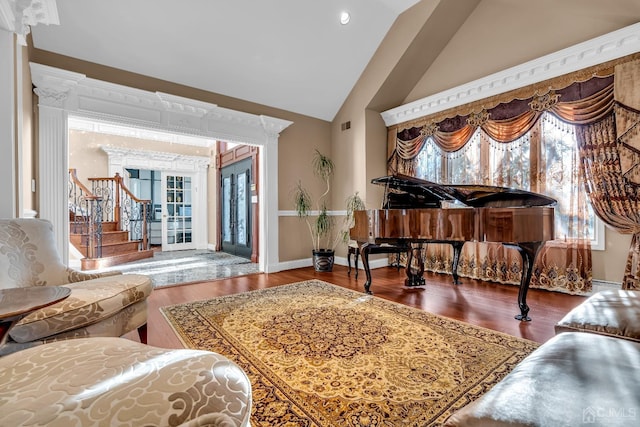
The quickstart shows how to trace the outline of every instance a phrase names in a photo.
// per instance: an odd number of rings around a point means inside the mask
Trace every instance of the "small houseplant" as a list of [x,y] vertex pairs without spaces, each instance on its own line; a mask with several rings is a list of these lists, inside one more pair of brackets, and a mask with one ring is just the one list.
[[[329,215],[327,208],[327,201],[331,188],[331,178],[334,172],[335,166],[331,159],[316,149],[313,157],[312,166],[314,175],[324,182],[325,190],[318,198],[314,204],[311,195],[299,180],[293,192],[293,198],[297,216],[304,219],[308,227],[311,237],[314,266],[317,271],[331,271],[333,266],[335,249],[339,243],[348,241],[349,229],[353,224],[353,210],[365,209],[364,204],[357,192],[347,199],[347,213],[341,227],[336,228],[335,220]],[[313,220],[311,216],[314,206],[319,214]]]

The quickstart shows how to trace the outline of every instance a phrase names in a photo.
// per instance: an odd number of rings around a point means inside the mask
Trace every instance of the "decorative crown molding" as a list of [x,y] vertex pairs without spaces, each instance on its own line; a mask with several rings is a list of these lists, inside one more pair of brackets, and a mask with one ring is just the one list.
[[167,111],[173,111],[194,116],[200,118],[201,118],[208,114],[213,108],[217,107],[217,105],[204,102],[201,102],[186,98],[160,92],[156,92],[156,94]]
[[111,158],[115,159],[118,163],[122,163],[124,159],[140,159],[149,164],[165,163],[192,165],[194,169],[206,168],[211,162],[210,157],[200,156],[193,156],[174,153],[140,150],[119,147],[101,146],[100,148]]
[[258,145],[264,144],[267,139],[274,139],[293,122],[276,118],[223,108],[214,104],[159,92],[152,92],[88,78],[84,75],[31,62],[32,80],[42,104],[65,108],[71,115],[141,129],[153,129],[160,132],[187,134],[197,137],[226,140],[230,142]]
[[268,116],[261,115],[260,120],[264,130],[269,135],[273,137],[277,137],[281,132],[294,122],[282,119],[273,118]]
[[74,116],[68,118],[68,128],[73,130],[97,133],[145,140],[166,142],[172,144],[177,144],[201,147],[212,147],[215,143],[214,139],[160,131],[136,127],[126,126],[119,124],[105,122],[95,119],[91,119]]
[[34,63],[30,63],[30,69],[32,77],[32,83],[38,88],[52,92],[60,92],[67,93],[70,89],[75,89],[80,82],[86,79],[86,75],[68,71],[49,66]]
[[26,45],[26,37],[29,33],[32,26],[39,24],[52,25],[59,25],[59,18],[57,8],[56,0],[0,0],[0,28],[16,33],[19,41],[22,45]]
[[465,84],[403,105],[380,113],[387,127],[412,120],[493,96],[576,71],[629,55],[640,51],[640,22],[621,29],[562,50]]

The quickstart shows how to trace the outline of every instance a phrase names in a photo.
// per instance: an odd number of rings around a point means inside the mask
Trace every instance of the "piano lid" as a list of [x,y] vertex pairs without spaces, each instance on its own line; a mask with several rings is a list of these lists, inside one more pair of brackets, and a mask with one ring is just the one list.
[[[385,186],[385,208],[414,208],[440,206],[441,201],[458,201],[469,207],[518,207],[551,206],[557,204],[556,200],[541,194],[513,188],[481,185],[444,185],[401,174],[396,174],[373,179],[372,183]],[[391,188],[395,192],[389,192]]]

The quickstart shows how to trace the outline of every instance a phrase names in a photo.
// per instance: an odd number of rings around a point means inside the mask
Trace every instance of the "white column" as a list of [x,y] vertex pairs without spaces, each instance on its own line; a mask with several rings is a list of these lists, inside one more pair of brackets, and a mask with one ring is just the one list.
[[39,217],[51,221],[53,225],[57,248],[63,262],[67,264],[69,249],[68,192],[68,128],[67,121],[70,104],[75,106],[77,101],[71,103],[71,98],[78,97],[75,93],[78,83],[86,78],[83,74],[75,73],[37,64],[30,63],[32,82],[35,87],[34,91],[38,97],[38,165],[39,175],[37,184],[39,205]]
[[67,96],[66,92],[44,88],[36,88],[35,92],[39,98],[39,138],[38,146],[40,179],[38,183],[39,191],[39,216],[52,222],[58,250],[64,264],[68,259],[68,243],[69,239],[68,218],[68,197],[67,193],[68,183],[68,141],[67,114],[63,106]]
[[196,203],[197,212],[191,212],[197,215],[192,220],[192,238],[196,245],[196,249],[207,249],[208,223],[207,212],[208,214],[207,197],[208,192],[207,179],[207,172],[208,164],[202,164],[196,165],[195,183],[197,187],[197,193],[192,194],[192,207],[197,196],[197,205]]
[[15,85],[14,66],[15,62],[14,47],[14,33],[0,29],[0,77],[0,154],[0,184],[0,218],[15,218],[17,214],[16,195],[16,172],[15,165],[17,164],[16,155],[15,130]]
[[268,134],[267,141],[261,148],[259,159],[260,159],[259,170],[260,177],[259,202],[260,209],[259,264],[260,270],[269,273],[280,271],[279,260],[279,227],[278,204],[278,134]]
[[25,160],[31,163],[32,159],[25,159],[24,153],[24,98],[23,94],[24,86],[24,78],[22,46],[16,45],[16,55],[15,59],[16,63],[15,72],[16,102],[15,104],[17,108],[16,113],[16,163],[15,161],[16,173],[15,175],[17,180],[15,188],[16,194],[16,212],[18,217],[27,217],[32,211],[25,211],[25,193],[24,189],[25,181]]

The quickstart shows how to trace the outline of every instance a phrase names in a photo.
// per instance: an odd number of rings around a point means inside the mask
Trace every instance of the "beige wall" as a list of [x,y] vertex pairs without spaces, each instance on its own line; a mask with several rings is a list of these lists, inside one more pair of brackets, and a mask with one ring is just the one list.
[[[338,169],[336,177],[342,188],[333,198],[334,205],[338,205],[348,195],[358,190],[369,208],[379,208],[382,194],[378,188],[370,183],[370,178],[386,175],[386,131],[379,115],[380,108],[368,109],[374,99],[396,70],[398,64],[402,62],[404,53],[419,34],[424,25],[442,2],[437,0],[423,0],[411,9],[409,13],[402,14],[395,22],[334,119],[332,125],[332,148]],[[415,82],[403,88],[410,80],[402,77],[390,84],[400,92],[406,92],[412,88]],[[382,101],[378,100],[377,104],[390,108],[400,104],[404,98],[396,95],[397,101]],[[349,120],[352,128],[342,132],[341,124]],[[391,97],[395,91],[390,91]]]
[[461,28],[452,38],[419,82],[405,99],[404,103],[425,97],[571,46],[640,21],[640,2],[636,0],[537,0],[533,1],[519,0],[482,0]]
[[[331,149],[331,130],[330,123],[300,116],[298,121],[285,130],[286,139],[281,138],[279,145],[278,172],[279,192],[279,210],[288,211],[294,210],[292,195],[293,190],[298,181],[309,191],[315,201],[325,190],[324,183],[312,174],[312,162],[315,149],[335,160],[336,156]],[[280,216],[279,221],[279,253],[281,262],[310,258],[312,246],[310,233],[304,220],[291,216]],[[336,184],[332,190],[337,190],[340,186]]]
[[621,234],[610,228],[605,227],[605,251],[593,251],[592,255],[593,263],[593,278],[596,279],[620,283],[623,279],[627,258],[632,236]]

